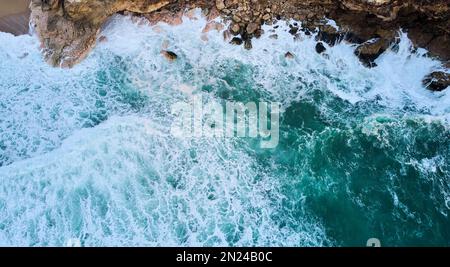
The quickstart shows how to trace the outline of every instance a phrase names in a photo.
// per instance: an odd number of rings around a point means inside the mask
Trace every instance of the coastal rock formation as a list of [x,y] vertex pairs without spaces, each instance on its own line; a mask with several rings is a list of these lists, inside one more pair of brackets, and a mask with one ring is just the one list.
[[377,39],[372,39],[360,45],[356,48],[355,53],[360,59],[362,63],[368,67],[372,67],[376,66],[375,59],[379,57],[389,46],[390,44],[388,40],[387,39],[379,38],[375,38]]
[[[31,20],[42,43],[45,59],[54,66],[71,67],[84,57],[96,43],[97,36],[102,26],[111,15],[120,12],[132,14],[142,14],[152,23],[162,21],[172,24],[179,24],[183,15],[190,16],[185,10],[201,6],[209,20],[220,15],[231,22],[229,32],[236,37],[231,42],[238,45],[243,44],[248,50],[252,47],[251,39],[262,35],[261,25],[266,24],[270,25],[281,19],[294,19],[302,22],[302,25],[291,25],[289,32],[296,38],[300,29],[306,33],[317,32],[317,39],[332,45],[343,40],[360,44],[356,52],[367,66],[371,66],[378,55],[384,51],[395,40],[396,32],[401,28],[408,32],[415,45],[429,49],[432,55],[438,56],[444,60],[450,60],[450,4],[448,0],[289,0],[220,0],[213,1],[200,0],[66,0],[32,0],[31,8],[32,12]],[[329,26],[324,18],[334,19],[340,28]]]
[[318,42],[315,47],[316,52],[319,54],[320,54],[326,51],[326,49],[322,42]]
[[85,57],[86,54],[95,43],[96,39],[101,27],[108,17],[120,11],[127,11],[139,13],[148,13],[156,10],[170,3],[169,0],[135,0],[133,1],[121,0],[32,0],[31,7],[32,12],[31,21],[42,43],[45,58],[51,65],[65,67],[71,67]]
[[446,89],[446,88],[450,86],[450,74],[438,71],[427,75],[423,81],[423,83],[429,90],[434,91],[442,91]]

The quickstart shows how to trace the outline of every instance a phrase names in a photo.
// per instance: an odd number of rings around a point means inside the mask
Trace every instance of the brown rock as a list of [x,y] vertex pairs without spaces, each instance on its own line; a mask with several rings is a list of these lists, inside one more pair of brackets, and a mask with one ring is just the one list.
[[238,37],[234,37],[230,42],[231,44],[238,45],[242,45],[243,41],[242,39]]
[[446,89],[446,88],[450,86],[450,74],[448,73],[442,72],[438,71],[440,72],[434,72],[426,76],[423,81],[424,86],[428,89],[432,91],[442,91]]
[[390,43],[388,40],[379,38],[378,39],[374,39],[370,40],[369,41],[362,44],[356,48],[355,53],[363,64],[368,67],[375,67],[376,65],[375,60],[388,48]]
[[261,18],[265,21],[269,21],[271,19],[271,15],[270,14],[266,14]]
[[35,29],[40,40],[44,47],[43,51],[46,61],[53,66],[70,67],[82,60],[96,43],[98,33],[101,27],[109,16],[120,11],[129,11],[139,13],[149,13],[169,4],[169,0],[155,1],[142,0],[128,1],[124,0],[104,1],[88,0],[64,1],[64,5],[61,5],[59,0],[32,0],[31,7],[32,12],[30,20]]
[[323,41],[331,46],[335,46],[334,45],[342,40],[343,34],[337,31],[337,29],[330,25],[320,25],[319,28],[319,32],[316,39],[319,41]]
[[249,23],[247,26],[246,30],[248,34],[252,34],[256,32],[255,31],[259,29],[259,25],[255,23],[251,22],[253,23]]
[[285,54],[285,58],[289,59],[293,59],[295,57],[294,54],[290,53],[292,52],[288,52]]
[[162,50],[161,52],[161,56],[162,54],[169,62],[173,62],[178,58],[177,54],[174,53],[174,52],[166,50]]
[[101,43],[106,42],[107,41],[107,37],[105,36],[101,36],[98,38],[98,42]]
[[226,8],[226,7],[223,0],[216,0],[216,6],[218,10],[222,10]]
[[235,35],[238,35],[240,32],[240,28],[239,24],[233,24],[230,29],[231,33]]
[[232,17],[232,20],[236,23],[240,23],[242,20],[239,16],[235,15]]
[[228,9],[222,9],[224,10],[220,10],[225,14],[227,15],[231,14],[231,11]]

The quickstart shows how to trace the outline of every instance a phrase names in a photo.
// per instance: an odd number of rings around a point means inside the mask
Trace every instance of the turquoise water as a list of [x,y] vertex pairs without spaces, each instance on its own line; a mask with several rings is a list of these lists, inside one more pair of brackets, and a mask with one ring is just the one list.
[[[365,246],[368,238],[379,238],[384,246],[450,246],[450,92],[431,93],[422,87],[421,78],[432,70],[441,68],[440,63],[425,56],[426,51],[412,51],[408,38],[402,32],[400,45],[377,60],[378,68],[366,69],[353,55],[354,47],[348,44],[329,47],[325,56],[314,53],[314,39],[303,35],[295,42],[281,21],[278,40],[268,39],[267,34],[253,43],[254,49],[250,51],[223,42],[221,33],[209,32],[207,42],[200,38],[205,23],[202,19],[185,22],[179,26],[160,25],[155,28],[135,25],[127,18],[118,16],[104,30],[108,41],[99,45],[85,61],[70,70],[53,69],[42,62],[36,38],[28,36],[14,37],[0,32],[0,227],[0,244],[26,246],[65,246],[70,239],[79,239],[82,246],[179,246]],[[171,106],[180,101],[188,101],[192,95],[201,95],[206,99],[218,101],[276,101],[282,104],[279,145],[274,149],[261,149],[259,140],[244,138],[176,138],[169,133],[172,121]],[[180,58],[173,64],[160,57],[161,45],[167,42]],[[292,61],[283,57],[288,50],[297,56]]]

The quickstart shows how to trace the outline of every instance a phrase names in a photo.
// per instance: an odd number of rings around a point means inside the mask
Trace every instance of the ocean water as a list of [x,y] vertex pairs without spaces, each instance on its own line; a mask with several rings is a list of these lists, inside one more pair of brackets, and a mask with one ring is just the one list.
[[[378,238],[384,246],[450,246],[450,90],[435,94],[422,87],[421,79],[431,71],[443,69],[440,62],[429,58],[425,50],[413,49],[406,33],[399,32],[399,43],[377,59],[378,68],[364,68],[353,54],[355,46],[344,43],[328,48],[325,55],[316,54],[314,37],[301,34],[296,40],[288,33],[286,22],[278,22],[279,28],[265,26],[266,34],[254,42],[251,51],[225,43],[221,32],[211,31],[201,38],[205,20],[199,16],[194,20],[186,19],[180,26],[136,24],[128,17],[115,16],[103,31],[108,41],[99,44],[87,59],[72,69],[51,68],[42,60],[37,38],[33,36],[14,36],[0,32],[0,246],[63,246],[76,239],[83,246],[364,246],[369,238]],[[280,143],[275,149],[261,149],[257,140],[246,138],[176,138],[169,133],[173,120],[171,106],[180,101],[186,101],[194,94],[211,100],[281,102]],[[180,57],[171,64],[159,54],[164,43]],[[291,61],[283,56],[288,50],[296,56]],[[276,41],[268,37],[275,31],[279,37]]]

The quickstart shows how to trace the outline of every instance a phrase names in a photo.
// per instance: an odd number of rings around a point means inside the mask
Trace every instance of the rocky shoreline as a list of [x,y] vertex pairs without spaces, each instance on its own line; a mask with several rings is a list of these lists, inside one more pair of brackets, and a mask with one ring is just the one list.
[[[448,68],[450,57],[450,2],[446,0],[406,0],[402,1],[392,0],[238,0],[218,0],[214,1],[200,0],[136,0],[132,1],[120,0],[32,0],[31,8],[32,12],[31,20],[42,43],[45,58],[52,66],[70,67],[81,61],[98,41],[100,29],[110,16],[116,13],[124,13],[146,17],[152,24],[161,21],[173,24],[179,24],[183,15],[189,16],[190,9],[201,8],[210,21],[219,16],[231,22],[229,29],[224,32],[225,37],[231,39],[232,44],[243,45],[247,49],[252,49],[252,38],[258,38],[264,33],[260,26],[266,24],[271,25],[276,21],[293,19],[302,23],[290,25],[290,33],[296,38],[300,30],[307,34],[316,33],[317,44],[316,51],[321,54],[325,48],[321,42],[332,46],[341,40],[357,44],[355,53],[366,67],[376,67],[374,60],[396,41],[397,34],[400,28],[408,33],[415,46],[429,49],[430,55],[440,58]],[[441,77],[440,81],[449,81],[449,76],[441,73],[427,80],[430,89],[443,87],[431,85],[436,81],[435,77]],[[328,24],[327,19],[333,19],[339,27],[334,27]],[[207,27],[216,29],[222,27],[211,22]]]

